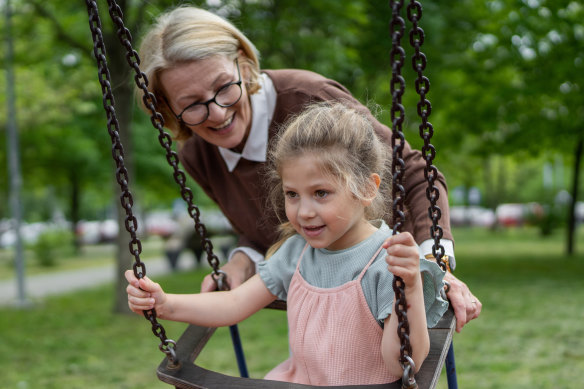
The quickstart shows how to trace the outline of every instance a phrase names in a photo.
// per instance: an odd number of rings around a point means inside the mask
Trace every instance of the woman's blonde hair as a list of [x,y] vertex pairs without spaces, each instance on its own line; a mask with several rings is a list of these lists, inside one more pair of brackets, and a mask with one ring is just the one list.
[[[165,126],[170,129],[177,140],[184,140],[190,137],[193,132],[179,122],[163,101],[164,95],[159,78],[161,72],[176,65],[204,59],[215,56],[223,56],[234,61],[236,57],[243,71],[246,76],[244,80],[247,91],[250,95],[256,92],[260,89],[258,81],[260,69],[259,64],[259,53],[251,41],[237,28],[231,23],[217,15],[205,10],[190,6],[180,6],[159,16],[144,36],[139,51],[141,62],[141,69],[146,75],[149,81],[148,90],[154,94],[157,100],[159,112],[163,115]],[[149,112],[142,99],[142,90],[138,88],[136,94],[141,104],[142,109]]]
[[[386,199],[390,194],[391,174],[391,149],[378,138],[370,121],[361,113],[340,103],[321,102],[309,105],[303,112],[289,120],[277,138],[269,154],[269,162],[268,181],[270,185],[269,201],[279,217],[284,214],[284,196],[281,175],[284,164],[292,159],[308,154],[315,157],[321,169],[360,200],[368,200],[372,203],[365,208],[365,217],[370,220],[387,216]],[[276,247],[294,233],[289,223],[283,223],[280,227],[281,238]],[[371,179],[371,174],[377,174],[382,178],[378,189]],[[270,255],[275,251],[275,247],[269,250]]]

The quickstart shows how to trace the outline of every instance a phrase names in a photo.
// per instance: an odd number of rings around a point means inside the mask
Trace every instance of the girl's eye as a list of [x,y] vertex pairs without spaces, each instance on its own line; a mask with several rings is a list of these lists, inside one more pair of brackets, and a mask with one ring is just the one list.
[[295,192],[291,191],[287,191],[286,193],[285,191],[285,196],[289,198],[294,198],[298,196],[299,195]]
[[315,192],[315,197],[319,198],[323,198],[327,196],[328,194],[328,192],[324,190],[318,190],[316,191]]

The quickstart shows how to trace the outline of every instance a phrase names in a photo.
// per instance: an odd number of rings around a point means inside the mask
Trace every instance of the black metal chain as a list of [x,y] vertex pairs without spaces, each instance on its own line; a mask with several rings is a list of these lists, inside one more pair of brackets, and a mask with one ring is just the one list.
[[443,234],[443,230],[438,223],[441,217],[441,210],[436,204],[440,195],[439,189],[434,183],[438,176],[437,168],[432,164],[436,153],[435,147],[430,142],[433,135],[433,125],[427,120],[431,113],[432,106],[426,95],[430,89],[430,83],[428,78],[423,75],[427,62],[426,56],[422,53],[420,49],[424,42],[424,31],[419,27],[418,23],[422,17],[422,7],[420,2],[415,0],[411,0],[407,8],[408,19],[412,24],[412,28],[409,35],[410,43],[415,51],[412,57],[412,66],[417,75],[415,83],[415,89],[420,97],[417,107],[418,116],[422,119],[419,128],[419,133],[424,141],[422,149],[422,155],[426,162],[426,166],[424,172],[428,185],[426,191],[426,195],[430,203],[428,210],[428,214],[433,223],[429,230],[434,241],[432,249],[432,253],[436,261],[441,268],[446,272],[447,266],[443,258],[445,252],[444,248],[440,243]]
[[170,135],[164,131],[164,120],[161,114],[156,110],[157,104],[156,98],[148,89],[148,82],[147,77],[139,68],[140,60],[138,54],[132,47],[132,38],[128,29],[124,26],[122,10],[114,0],[108,0],[109,12],[113,22],[117,27],[117,35],[121,44],[127,49],[126,59],[130,67],[134,69],[135,73],[134,80],[136,84],[143,92],[142,100],[145,106],[151,112],[151,123],[158,130],[159,134],[158,139],[161,146],[165,149],[167,162],[173,169],[173,178],[180,187],[183,200],[187,203],[189,214],[195,223],[195,229],[201,238],[203,247],[207,255],[207,259],[213,270],[213,277],[217,284],[220,290],[228,289],[229,287],[225,278],[225,273],[219,270],[220,262],[218,258],[213,252],[213,245],[208,237],[205,225],[201,221],[199,208],[193,204],[193,194],[190,188],[186,187],[186,177],[183,171],[178,168],[179,162],[177,153],[172,148],[172,140]]
[[[133,199],[128,186],[129,181],[127,168],[125,168],[123,147],[120,140],[119,131],[119,125],[114,108],[115,104],[111,86],[109,69],[107,65],[106,52],[97,5],[95,1],[86,0],[90,29],[92,34],[94,55],[98,66],[98,76],[103,96],[103,104],[107,118],[107,127],[112,143],[112,155],[116,165],[116,178],[122,193],[120,197],[121,203],[126,213],[125,226],[131,237],[129,248],[135,259],[133,266],[134,275],[138,278],[143,278],[146,274],[145,264],[140,259],[140,254],[142,250],[141,243],[136,234],[138,226],[137,221],[132,211]],[[175,351],[176,343],[172,340],[167,338],[164,327],[156,319],[156,310],[143,310],[144,317],[151,322],[153,334],[160,339],[159,349],[166,354],[172,364],[178,363]]]
[[[391,83],[392,105],[391,109],[392,131],[392,165],[393,183],[392,187],[393,211],[393,234],[400,233],[405,221],[404,205],[405,195],[405,189],[403,185],[403,176],[405,172],[405,164],[402,157],[405,140],[402,128],[405,117],[405,111],[401,102],[405,89],[405,81],[400,72],[405,60],[405,52],[401,45],[401,41],[405,28],[405,23],[400,14],[403,2],[399,0],[390,2],[392,10],[392,18],[390,24],[392,43],[391,56],[392,74]],[[411,355],[412,351],[409,336],[410,332],[407,314],[407,304],[405,292],[405,285],[401,277],[395,276],[392,284],[395,296],[395,312],[398,317],[398,326],[397,331],[400,342],[400,362],[404,370],[404,376],[402,380],[402,385],[412,381],[416,385],[413,374],[408,373],[413,370]],[[413,388],[417,386],[404,386]]]

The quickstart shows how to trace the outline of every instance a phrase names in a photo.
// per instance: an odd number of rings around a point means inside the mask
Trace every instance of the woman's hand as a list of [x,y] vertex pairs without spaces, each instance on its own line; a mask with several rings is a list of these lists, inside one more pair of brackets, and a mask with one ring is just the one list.
[[482,308],[482,304],[471,292],[467,285],[449,272],[447,272],[443,280],[449,283],[449,289],[447,293],[447,296],[453,308],[456,319],[456,331],[461,333],[463,326],[480,315]]
[[145,310],[156,309],[158,316],[163,317],[163,311],[162,307],[166,300],[166,295],[159,284],[154,282],[147,277],[139,279],[136,278],[132,270],[127,270],[125,273],[125,278],[127,279],[128,283],[126,290],[128,294],[128,305],[133,312],[140,314]]
[[404,232],[390,237],[385,241],[382,247],[387,251],[386,261],[388,265],[388,269],[393,275],[401,277],[406,287],[413,287],[421,280],[420,271],[420,261],[419,252],[413,237],[409,232]]
[[[221,269],[226,275],[227,282],[230,288],[233,289],[240,285],[255,274],[255,263],[245,254],[241,251],[237,251],[228,263],[221,267]],[[204,279],[201,286],[201,292],[209,292],[217,290],[217,286],[211,274],[208,274]]]

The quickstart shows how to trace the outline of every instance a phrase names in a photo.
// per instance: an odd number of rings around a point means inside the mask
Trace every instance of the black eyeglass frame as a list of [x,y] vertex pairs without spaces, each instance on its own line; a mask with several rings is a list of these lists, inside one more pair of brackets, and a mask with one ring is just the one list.
[[[228,83],[219,88],[212,99],[208,100],[205,102],[196,102],[189,105],[182,110],[180,114],[177,115],[172,108],[168,100],[163,96],[164,101],[172,113],[176,118],[179,122],[187,125],[194,126],[200,124],[204,122],[208,119],[210,113],[209,110],[209,104],[214,103],[220,107],[226,108],[237,104],[243,95],[242,90],[242,82],[238,60],[236,57],[235,62],[238,74],[238,81]],[[196,123],[189,123],[183,120],[182,116],[184,112],[196,105],[203,105],[206,107],[207,113],[204,118],[204,119]],[[216,101],[217,96],[224,90],[234,85],[237,85],[240,90],[240,96],[233,103],[226,105],[221,104]]]

